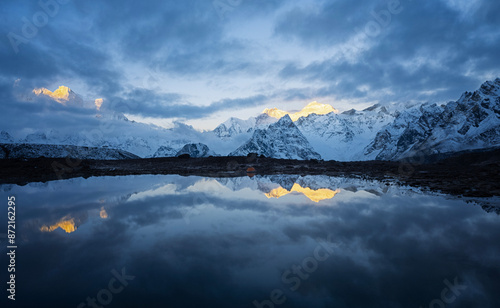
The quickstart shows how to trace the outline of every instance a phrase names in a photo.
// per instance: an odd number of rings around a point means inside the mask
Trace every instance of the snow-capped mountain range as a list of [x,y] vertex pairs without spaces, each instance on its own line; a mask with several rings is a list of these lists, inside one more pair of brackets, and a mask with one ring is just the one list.
[[[104,100],[96,99],[97,114],[89,120],[96,122],[96,129],[90,130],[59,131],[52,129],[30,131],[23,136],[18,132],[0,131],[0,143],[11,144],[22,144],[69,145],[113,149],[129,152],[140,157],[161,157],[188,154],[193,157],[202,157],[220,155],[238,156],[252,153],[277,158],[341,160],[345,161],[378,159],[383,160],[398,160],[421,152],[427,154],[444,153],[500,146],[500,77],[493,81],[487,81],[477,91],[464,93],[459,100],[440,105],[429,103],[407,105],[403,104],[378,104],[360,111],[354,109],[340,113],[330,105],[313,102],[300,111],[292,113],[274,108],[265,110],[262,114],[246,120],[231,118],[211,131],[201,132],[188,125],[177,123],[174,128],[168,129],[128,120],[125,115],[99,110]],[[67,87],[61,87],[54,92],[44,89],[35,89],[32,95],[47,97],[62,105],[80,105],[82,99]]]
[[500,145],[500,79],[497,78],[494,82],[488,81],[483,84],[480,89],[474,92],[465,92],[458,101],[449,103],[443,106],[438,106],[434,104],[423,104],[397,114],[394,121],[378,132],[375,138],[365,150],[365,154],[372,157],[376,154],[375,159],[389,160],[412,155],[412,152],[422,152],[430,154],[452,152],[469,149],[478,149]]

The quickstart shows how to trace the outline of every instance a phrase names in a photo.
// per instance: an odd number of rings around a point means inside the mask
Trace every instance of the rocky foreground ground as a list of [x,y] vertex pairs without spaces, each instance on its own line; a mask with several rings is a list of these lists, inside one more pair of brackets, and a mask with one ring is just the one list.
[[483,197],[500,196],[500,149],[481,152],[470,152],[446,158],[438,157],[414,158],[398,162],[384,161],[347,162],[309,160],[305,161],[276,159],[252,156],[246,157],[173,158],[130,159],[126,160],[81,160],[66,158],[6,159],[0,160],[0,184],[18,184],[22,185],[32,182],[40,182],[77,177],[106,176],[150,174],[177,174],[185,176],[193,175],[211,177],[228,177],[280,174],[313,175],[344,176],[397,182],[408,185],[459,196],[472,197]]

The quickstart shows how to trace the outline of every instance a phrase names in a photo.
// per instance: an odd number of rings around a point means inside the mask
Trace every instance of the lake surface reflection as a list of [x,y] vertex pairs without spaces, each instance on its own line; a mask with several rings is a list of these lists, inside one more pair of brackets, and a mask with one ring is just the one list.
[[[456,198],[428,194],[383,183],[344,178],[283,176],[212,179],[213,178],[144,175],[140,176],[81,178],[22,186],[10,185],[0,186],[5,201],[10,194],[16,196],[17,226],[17,307],[385,307],[500,307],[500,215]],[[4,252],[1,258],[2,267],[8,262]],[[6,248],[6,237],[3,233],[2,247]],[[3,303],[8,297],[4,289]]]

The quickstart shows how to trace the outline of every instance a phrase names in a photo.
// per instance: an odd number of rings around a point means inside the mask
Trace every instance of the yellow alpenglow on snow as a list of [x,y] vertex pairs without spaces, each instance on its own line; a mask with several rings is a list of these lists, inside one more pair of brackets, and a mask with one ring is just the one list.
[[38,88],[33,90],[34,94],[38,95],[42,94],[50,97],[54,99],[58,102],[64,105],[69,99],[69,94],[71,90],[69,87],[64,86],[60,86],[58,89],[53,92],[45,88]]
[[101,98],[95,99],[95,102],[94,102],[97,109],[97,110],[101,110],[100,109],[103,103],[103,99]]
[[285,189],[281,187],[271,190],[270,192],[265,194],[267,198],[279,198],[283,196],[287,195],[293,192],[301,193],[311,200],[311,201],[318,202],[322,200],[330,199],[340,192],[340,190],[332,190],[324,188],[324,189],[313,190],[309,188],[302,188],[299,184],[295,183],[290,191]]
[[104,219],[108,218],[108,215],[105,209],[104,208],[103,206],[100,211],[100,216],[103,220]]
[[275,108],[267,109],[267,108],[262,112],[272,117],[279,119],[288,114],[293,121],[297,120],[301,117],[305,117],[311,114],[316,114],[320,115],[327,114],[331,112],[338,113],[338,110],[334,109],[331,105],[327,104],[321,104],[317,102],[311,102],[300,111],[292,113]]
[[43,226],[39,229],[43,232],[51,232],[59,228],[63,229],[66,233],[71,233],[75,231],[76,231],[77,227],[76,227],[74,218],[70,218],[69,216],[65,216],[58,222],[50,226],[46,226],[46,225]]

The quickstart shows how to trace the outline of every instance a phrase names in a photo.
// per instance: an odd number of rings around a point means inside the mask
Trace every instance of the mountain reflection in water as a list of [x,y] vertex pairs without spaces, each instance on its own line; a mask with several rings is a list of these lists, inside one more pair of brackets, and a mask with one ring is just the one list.
[[281,187],[271,190],[270,192],[264,194],[269,198],[279,198],[283,196],[287,195],[293,192],[301,193],[302,194],[312,201],[317,202],[324,200],[333,198],[336,194],[340,192],[340,189],[333,190],[324,188],[322,189],[314,190],[307,187],[303,188],[303,187],[296,183],[295,183],[290,191],[286,189]]
[[[236,178],[212,178],[144,175],[138,176],[81,178],[22,186],[0,185],[3,195],[16,195],[19,252],[17,257],[19,306],[76,307],[106,290],[114,274],[123,270],[133,277],[120,293],[112,293],[112,300],[101,307],[266,307],[341,307],[428,307],[433,303],[439,307],[442,294],[453,299],[449,307],[498,307],[500,282],[500,216],[495,213],[497,199],[490,199],[489,213],[476,204],[445,195],[430,195],[415,189],[375,181],[319,176],[260,176]],[[444,289],[455,283],[465,287],[452,294]]]
[[64,216],[61,220],[54,224],[49,226],[45,225],[39,229],[43,232],[51,232],[57,229],[57,228],[61,228],[63,230],[67,233],[71,233],[75,231],[76,231],[77,227],[75,224],[75,219],[68,216]]

